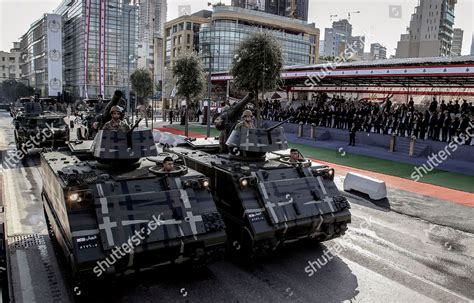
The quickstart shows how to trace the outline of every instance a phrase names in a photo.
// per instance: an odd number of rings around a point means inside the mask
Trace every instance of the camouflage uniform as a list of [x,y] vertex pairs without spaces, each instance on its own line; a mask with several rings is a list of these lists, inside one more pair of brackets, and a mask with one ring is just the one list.
[[255,128],[254,124],[252,122],[248,123],[244,122],[246,121],[242,121],[240,122],[235,126],[234,130],[241,130],[243,128]]
[[129,125],[125,122],[121,120],[118,120],[116,123],[114,120],[110,120],[110,121],[104,124],[103,130],[125,131],[124,132],[130,131],[130,129]]

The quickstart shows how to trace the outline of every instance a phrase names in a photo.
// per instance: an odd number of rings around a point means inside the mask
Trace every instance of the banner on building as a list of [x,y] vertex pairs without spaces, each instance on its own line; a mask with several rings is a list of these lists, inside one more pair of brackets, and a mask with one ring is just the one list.
[[47,85],[48,89],[48,96],[56,96],[63,91],[63,83],[62,52],[62,20],[60,15],[54,14],[47,14],[47,41],[48,75],[48,81]]
[[106,40],[105,36],[106,28],[106,0],[100,0],[100,16],[99,21],[100,25],[99,32],[99,87],[100,93],[103,97],[105,94],[105,48]]
[[85,30],[84,39],[84,95],[80,95],[85,97],[88,98],[88,86],[87,88],[88,80],[88,54],[89,44],[90,24],[91,2],[91,0],[86,0],[85,3],[85,23],[84,32]]

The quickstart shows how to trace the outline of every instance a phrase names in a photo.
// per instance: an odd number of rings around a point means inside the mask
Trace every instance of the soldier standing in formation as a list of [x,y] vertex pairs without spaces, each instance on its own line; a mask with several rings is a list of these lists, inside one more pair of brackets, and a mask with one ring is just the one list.
[[130,128],[128,124],[122,120],[122,108],[119,106],[113,106],[110,111],[110,114],[112,118],[111,120],[104,124],[103,129],[104,130],[112,130],[116,131],[120,130],[125,132],[130,131]]

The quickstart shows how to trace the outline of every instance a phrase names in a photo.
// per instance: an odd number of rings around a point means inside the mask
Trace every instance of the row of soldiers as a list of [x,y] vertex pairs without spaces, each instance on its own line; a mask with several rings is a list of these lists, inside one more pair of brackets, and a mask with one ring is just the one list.
[[398,136],[409,137],[415,136],[420,139],[427,139],[448,142],[451,138],[464,132],[471,121],[469,107],[465,101],[462,106],[456,103],[452,107],[453,112],[450,113],[446,104],[442,102],[440,106],[432,103],[428,109],[415,107],[412,100],[406,104],[393,104],[389,100],[381,105],[375,103],[358,101],[342,102],[333,100],[329,101],[318,100],[310,103],[303,103],[296,107],[284,107],[274,102],[264,102],[263,118],[268,120],[281,121],[291,117],[290,122],[296,123],[313,124],[319,126],[351,130],[355,124],[356,130],[384,134],[394,134]]

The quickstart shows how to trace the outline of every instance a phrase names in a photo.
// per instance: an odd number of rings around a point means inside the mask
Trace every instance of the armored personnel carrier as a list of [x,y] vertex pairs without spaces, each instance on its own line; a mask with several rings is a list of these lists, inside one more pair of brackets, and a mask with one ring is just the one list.
[[[217,140],[209,138],[205,139],[189,139],[186,144],[168,149],[181,157],[187,166],[206,175],[211,181],[211,190],[218,208],[225,220],[230,247],[236,247],[253,256],[275,249],[283,244],[303,239],[312,239],[323,241],[342,236],[347,229],[347,224],[351,222],[350,206],[346,198],[341,195],[334,182],[334,170],[324,165],[314,164],[308,160],[292,163],[287,152],[287,141],[283,129],[280,124],[268,129],[250,129],[232,130],[225,142],[229,153],[219,153]],[[225,131],[230,128],[222,121],[233,121],[249,100],[247,96],[238,104],[223,113],[224,117],[215,121],[222,124],[217,127]]]
[[14,134],[15,142],[17,150],[23,150],[26,156],[28,151],[34,148],[50,147],[54,148],[66,146],[67,141],[69,141],[69,126],[64,122],[65,115],[57,113],[44,112],[39,102],[30,101],[24,103],[24,110],[17,113],[13,121],[15,127]]
[[24,107],[24,104],[30,102],[31,98],[29,97],[24,97],[20,98],[13,103],[10,108],[10,116],[14,118],[17,114],[19,112],[23,111]]
[[77,141],[69,143],[70,151],[58,151],[42,153],[41,164],[44,174],[42,194],[45,215],[51,236],[68,261],[73,277],[82,281],[88,277],[103,277],[113,275],[123,275],[165,265],[186,262],[202,265],[221,256],[225,248],[226,238],[224,221],[218,212],[209,190],[210,179],[194,170],[178,164],[173,171],[162,171],[162,160],[168,154],[158,153],[150,129],[133,129],[129,132],[106,130],[99,130],[93,141]]

